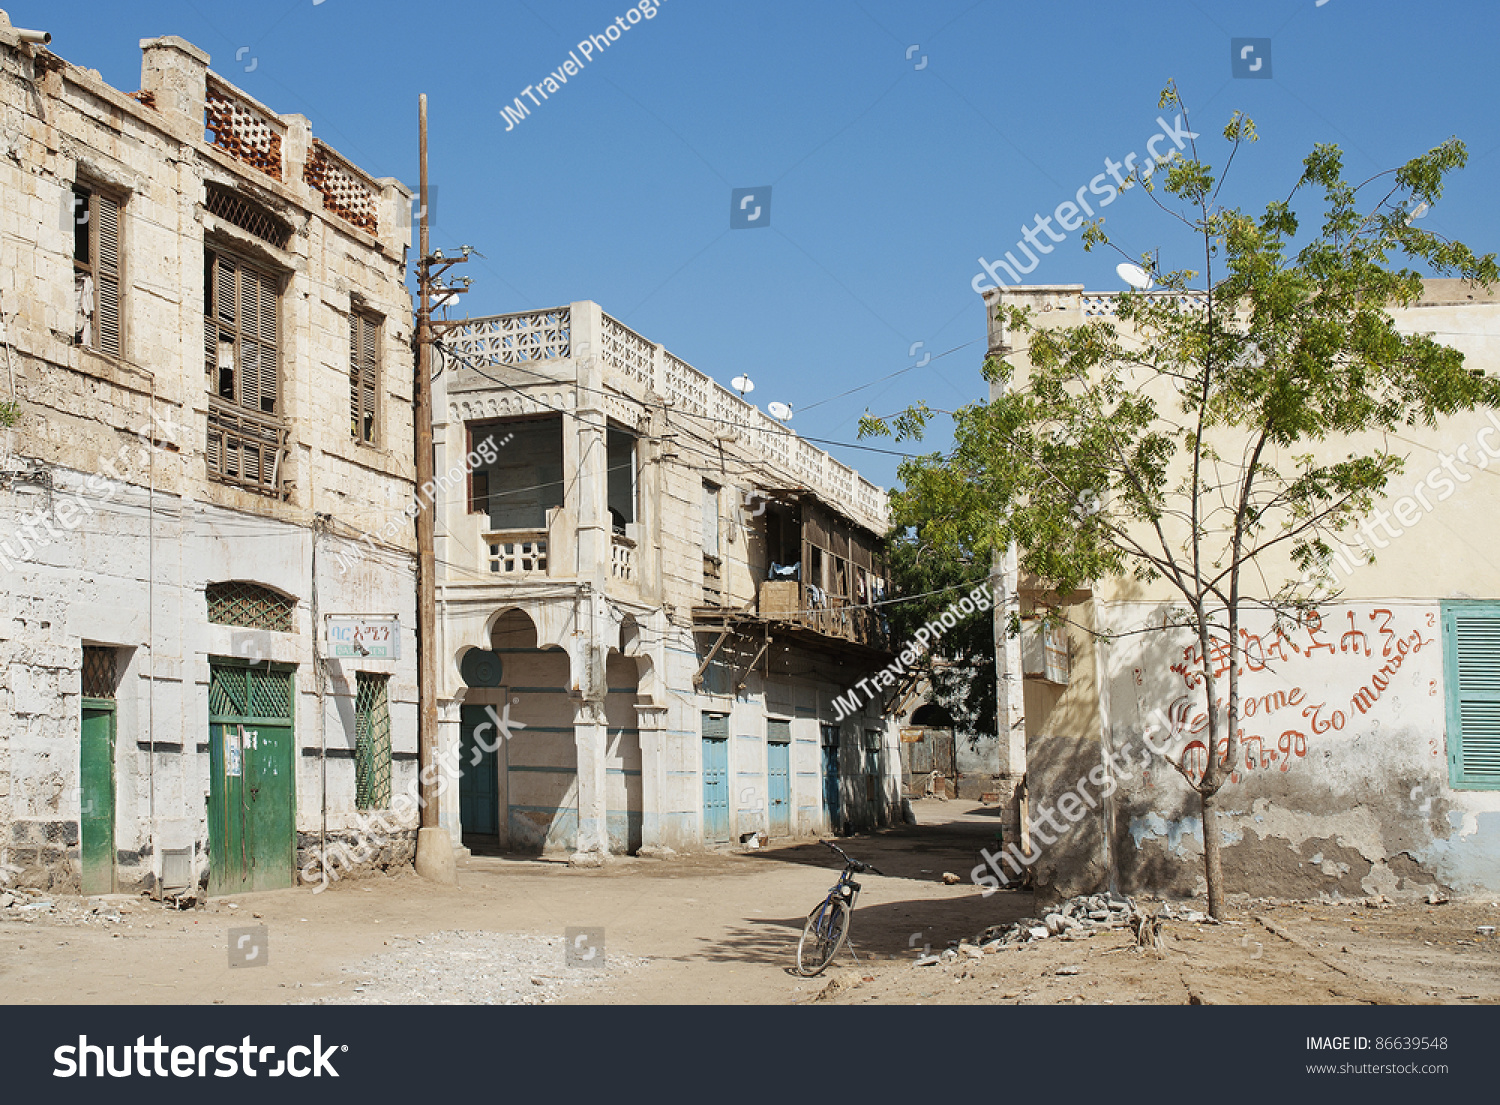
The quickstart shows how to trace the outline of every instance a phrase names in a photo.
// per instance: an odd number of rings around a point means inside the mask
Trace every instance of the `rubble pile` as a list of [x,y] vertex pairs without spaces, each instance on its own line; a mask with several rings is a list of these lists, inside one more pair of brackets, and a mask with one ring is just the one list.
[[1161,926],[1168,919],[1194,924],[1215,923],[1205,912],[1182,905],[1164,904],[1154,912],[1130,899],[1108,893],[1077,896],[1040,918],[1023,918],[1012,924],[990,926],[970,940],[958,942],[938,954],[926,953],[914,962],[917,967],[952,963],[963,957],[977,959],[1010,946],[1030,943],[1056,937],[1068,941],[1091,937],[1111,930],[1126,930],[1144,947],[1159,947]]
[[42,919],[53,925],[105,925],[122,922],[122,914],[133,912],[135,899],[125,895],[110,895],[85,899],[24,887],[0,887],[0,921],[32,923]]
[[1040,919],[1024,918],[1008,926],[990,926],[973,941],[981,947],[991,944],[1002,946],[1029,942],[1060,936],[1078,937],[1094,935],[1099,932],[1128,927],[1132,916],[1143,912],[1131,899],[1116,897],[1111,893],[1074,897]]

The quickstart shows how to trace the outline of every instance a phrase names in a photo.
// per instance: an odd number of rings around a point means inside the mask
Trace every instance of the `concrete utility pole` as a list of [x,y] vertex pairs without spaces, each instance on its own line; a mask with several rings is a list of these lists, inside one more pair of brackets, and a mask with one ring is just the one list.
[[[452,837],[440,826],[438,746],[435,561],[434,546],[437,505],[434,484],[434,455],[432,430],[431,347],[438,334],[452,327],[449,323],[434,324],[431,317],[433,293],[438,277],[452,265],[468,259],[469,247],[463,247],[462,257],[446,258],[430,252],[427,117],[427,97],[419,96],[419,210],[418,308],[416,318],[417,351],[413,407],[417,496],[416,535],[418,550],[418,653],[420,825],[416,842],[415,869],[420,876],[449,885],[457,881]],[[445,298],[460,289],[442,288]],[[421,499],[425,488],[428,497],[425,505]]]

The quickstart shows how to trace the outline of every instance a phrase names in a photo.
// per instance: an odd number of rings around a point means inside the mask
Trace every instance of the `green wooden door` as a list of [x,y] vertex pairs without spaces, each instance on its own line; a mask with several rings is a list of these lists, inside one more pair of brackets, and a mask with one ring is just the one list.
[[115,889],[115,845],[114,832],[115,810],[114,756],[115,748],[115,705],[113,701],[87,698],[83,700],[80,746],[80,845],[82,894],[88,895],[113,893]]
[[295,815],[293,693],[292,668],[211,664],[210,695],[210,794],[209,799],[210,895],[280,888],[293,885],[295,861]]

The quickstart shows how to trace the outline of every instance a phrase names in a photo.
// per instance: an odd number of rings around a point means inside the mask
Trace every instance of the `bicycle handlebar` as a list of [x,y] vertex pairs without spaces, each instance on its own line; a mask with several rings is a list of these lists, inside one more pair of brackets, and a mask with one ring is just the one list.
[[828,840],[819,841],[841,856],[851,868],[857,872],[869,871],[878,875],[884,875],[874,865],[855,860],[836,845]]

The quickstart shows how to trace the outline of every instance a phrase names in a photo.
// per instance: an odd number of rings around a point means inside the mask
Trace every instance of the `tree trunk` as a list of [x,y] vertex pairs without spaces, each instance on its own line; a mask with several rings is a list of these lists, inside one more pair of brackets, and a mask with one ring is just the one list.
[[1209,915],[1218,921],[1223,918],[1223,880],[1221,856],[1221,836],[1218,825],[1217,793],[1207,794],[1200,792],[1201,804],[1205,871]]

